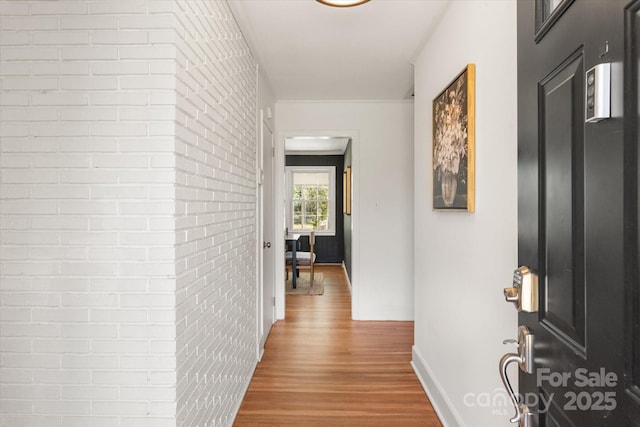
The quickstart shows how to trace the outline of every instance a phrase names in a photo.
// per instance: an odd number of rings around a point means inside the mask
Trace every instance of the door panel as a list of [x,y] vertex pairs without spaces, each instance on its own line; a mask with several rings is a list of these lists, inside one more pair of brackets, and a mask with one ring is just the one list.
[[[532,426],[640,426],[638,399],[634,395],[634,384],[638,384],[638,354],[640,331],[638,284],[638,140],[638,38],[640,19],[638,2],[627,8],[627,0],[587,1],[518,1],[518,72],[519,262],[539,275],[539,312],[518,314],[519,325],[525,325],[534,337],[532,373],[519,373],[521,403],[531,402]],[[626,70],[626,77],[615,71],[611,77],[613,117],[596,123],[585,123],[586,71],[600,63],[612,63],[612,70]],[[548,3],[556,7],[541,24],[540,5]]]
[[540,427],[575,427],[574,423],[564,415],[562,408],[558,406],[558,404],[554,402],[551,405],[548,412],[541,413],[540,418]]
[[541,227],[542,246],[545,257],[541,259],[542,297],[546,304],[541,305],[543,323],[560,337],[567,340],[581,353],[585,353],[585,338],[584,242],[582,210],[583,202],[583,126],[581,118],[584,105],[584,68],[582,51],[578,51],[560,65],[541,83],[540,112],[542,132],[541,145],[541,189],[544,196],[540,208],[543,213]]
[[262,170],[261,201],[262,211],[261,216],[263,235],[263,251],[261,300],[262,310],[260,348],[263,347],[275,319],[275,257],[274,248],[275,244],[274,203],[273,173],[274,153],[274,144],[272,132],[267,123],[261,120],[262,134]]
[[536,8],[536,28],[535,41],[539,42],[550,29],[551,29],[573,2],[575,0],[535,0]]

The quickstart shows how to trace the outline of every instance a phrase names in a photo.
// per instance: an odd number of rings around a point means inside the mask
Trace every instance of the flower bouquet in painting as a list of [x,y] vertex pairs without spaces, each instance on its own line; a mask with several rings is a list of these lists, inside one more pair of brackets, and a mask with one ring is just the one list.
[[449,86],[434,99],[433,104],[433,197],[434,209],[459,209],[473,211],[473,93],[468,89],[473,89],[473,64],[470,64]]

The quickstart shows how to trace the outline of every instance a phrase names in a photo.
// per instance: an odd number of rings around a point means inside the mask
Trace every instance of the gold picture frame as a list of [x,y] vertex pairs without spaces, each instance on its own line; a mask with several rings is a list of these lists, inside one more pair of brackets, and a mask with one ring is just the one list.
[[348,165],[343,173],[343,213],[346,215],[351,215],[351,167]]
[[433,130],[432,140],[433,210],[452,210],[474,212],[475,208],[475,64],[468,64],[443,91],[438,94],[433,100],[432,120]]

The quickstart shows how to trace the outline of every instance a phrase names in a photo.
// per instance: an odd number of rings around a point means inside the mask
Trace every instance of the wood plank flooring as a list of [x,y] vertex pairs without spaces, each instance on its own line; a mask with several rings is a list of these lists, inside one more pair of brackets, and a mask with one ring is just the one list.
[[321,296],[286,295],[286,320],[276,322],[266,342],[264,356],[258,366],[236,419],[234,426],[417,426],[438,427],[442,426],[410,365],[413,336],[413,322],[360,322],[351,320],[351,297],[341,266],[320,266],[316,269],[324,274],[325,293]]

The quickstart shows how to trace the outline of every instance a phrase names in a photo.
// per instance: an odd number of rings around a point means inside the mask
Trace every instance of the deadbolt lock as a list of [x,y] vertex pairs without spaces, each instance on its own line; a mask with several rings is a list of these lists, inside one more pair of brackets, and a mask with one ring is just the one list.
[[519,311],[530,312],[538,312],[538,276],[525,266],[522,266],[514,271],[512,287],[506,288],[504,290],[504,295],[507,302],[512,302]]

